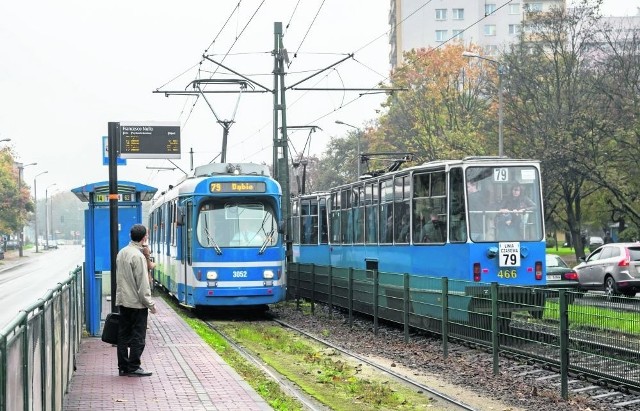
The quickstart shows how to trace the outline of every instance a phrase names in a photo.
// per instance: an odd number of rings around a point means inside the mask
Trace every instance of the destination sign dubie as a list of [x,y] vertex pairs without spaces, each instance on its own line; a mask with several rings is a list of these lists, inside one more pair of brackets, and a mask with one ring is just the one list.
[[120,157],[127,159],[179,159],[181,155],[180,144],[180,122],[120,122]]

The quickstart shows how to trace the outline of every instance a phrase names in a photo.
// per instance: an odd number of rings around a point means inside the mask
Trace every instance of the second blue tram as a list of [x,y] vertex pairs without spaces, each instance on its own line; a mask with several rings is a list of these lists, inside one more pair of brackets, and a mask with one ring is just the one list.
[[254,164],[210,164],[196,168],[193,176],[184,180],[155,199],[150,211],[149,226],[149,239],[152,255],[155,259],[154,279],[178,299],[181,304],[191,307],[224,306],[255,306],[275,303],[284,299],[286,290],[286,271],[281,208],[281,187],[270,175],[267,166]]
[[518,286],[545,286],[545,243],[540,168],[538,161],[488,157],[470,157],[462,160],[436,161],[333,188],[325,193],[304,195],[294,199],[292,205],[293,249],[294,262],[448,278],[456,280]]

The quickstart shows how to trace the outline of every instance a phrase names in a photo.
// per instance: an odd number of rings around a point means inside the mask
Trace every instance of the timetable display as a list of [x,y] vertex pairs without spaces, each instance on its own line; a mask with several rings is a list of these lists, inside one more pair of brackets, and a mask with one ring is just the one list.
[[180,124],[171,122],[133,122],[131,123],[120,123],[119,127],[120,135],[120,158],[180,158]]
[[[118,193],[118,201],[121,202],[130,202],[135,201],[135,196],[131,193]],[[109,196],[107,193],[103,194],[98,194],[96,193],[94,198],[94,202],[99,203],[108,203],[109,201]]]

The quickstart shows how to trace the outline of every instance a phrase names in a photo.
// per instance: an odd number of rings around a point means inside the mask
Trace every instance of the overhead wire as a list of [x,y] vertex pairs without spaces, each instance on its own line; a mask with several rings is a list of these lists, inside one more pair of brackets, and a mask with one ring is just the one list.
[[[322,119],[351,104],[366,95],[366,93],[360,93],[359,95],[338,108],[326,113],[323,115],[312,120],[311,123],[314,123]],[[468,26],[461,31],[462,33],[468,30],[507,5],[514,0],[508,0],[491,13],[485,15]],[[455,35],[425,53],[430,54],[459,35],[460,34]],[[433,0],[429,0],[400,22],[401,24],[418,11],[430,3]],[[377,38],[361,47],[357,50],[361,50],[371,44],[382,36],[378,36]],[[391,76],[387,76],[381,81],[383,82],[389,79]],[[372,91],[376,89],[378,83],[370,89]]]
[[292,65],[294,60],[297,58],[298,52],[299,52],[314,24],[322,9],[324,5],[326,0],[323,0],[307,30],[296,51],[293,57],[287,66],[288,68]]
[[[468,30],[513,1],[514,0],[508,0],[491,13],[487,14],[463,29],[457,34],[444,41],[429,51],[429,53],[436,50]],[[314,119],[309,123],[314,123],[350,105],[354,102],[363,97],[367,93],[360,93],[358,96],[346,102],[343,101],[338,107]],[[300,51],[326,1],[327,0],[323,0],[307,30],[294,55],[294,58],[301,54]],[[228,50],[224,55],[223,60],[229,55],[231,50],[250,23],[263,5],[265,0],[263,0]],[[385,76],[358,60],[353,59],[359,64],[380,76],[383,80],[378,82],[371,89],[371,91],[375,90],[379,84],[388,80],[391,76]],[[361,51],[389,33],[389,29],[380,35],[356,49],[356,52]],[[399,26],[433,1],[428,0],[398,23]],[[244,139],[240,143],[233,146],[234,147],[245,142],[263,130],[270,123],[266,123],[253,134]],[[286,26],[287,30],[290,27],[301,0],[298,1]],[[248,155],[248,158],[258,154],[270,147],[263,147],[255,153]],[[289,105],[291,107],[303,97],[308,92],[304,92],[302,96]],[[207,71],[211,79],[218,71],[217,69],[212,72]],[[240,0],[228,20],[232,17],[236,10],[240,5]],[[208,50],[215,42],[220,33],[207,49]],[[337,53],[314,53],[317,54],[339,54]],[[341,81],[344,83],[337,70],[336,70]],[[290,61],[288,67],[292,66]],[[321,81],[328,77],[325,76]],[[304,70],[299,73],[304,73]]]
[[[239,34],[236,35],[234,40],[221,60],[223,63],[237,42],[241,37],[249,25],[251,23],[262,7],[266,0],[262,0],[242,29]],[[221,29],[203,55],[200,64],[202,64],[204,60],[204,55],[215,42],[232,17],[236,12],[239,8],[242,0],[240,0],[232,11],[225,24]],[[191,116],[200,96],[196,96],[195,100],[191,107],[191,109],[185,121],[185,126]],[[214,75],[218,72],[219,66],[217,66],[215,70],[209,75],[209,79],[213,78]],[[196,81],[199,77],[199,73],[196,77]],[[197,72],[200,73],[200,70]]]
[[[242,0],[239,0],[214,38],[204,52],[200,59],[199,63],[196,64],[201,66],[196,73],[195,79],[199,79],[201,71],[201,67],[204,61],[205,61],[204,57],[214,44],[227,26],[234,14],[239,10]],[[183,127],[186,127],[190,119],[193,112],[198,101],[200,96],[196,96],[187,115],[183,123]],[[184,102],[183,107],[178,118],[182,117],[188,104],[189,98],[186,98]]]
[[300,0],[298,0],[290,17],[288,22],[285,27],[285,32],[289,27],[297,10],[299,3],[300,5]]
[[[471,28],[510,3],[514,0],[508,0],[492,12],[485,15],[465,28],[460,32],[441,43],[426,53],[433,52]],[[309,122],[311,124],[315,123],[344,108],[350,105],[364,96],[367,93],[360,93],[359,95],[336,108],[320,116]],[[382,37],[389,34],[390,29],[381,34],[357,49],[354,54],[364,49],[374,43]],[[377,83],[369,90],[374,91],[380,83],[386,81],[391,77],[382,75],[358,60],[354,58],[357,62],[383,78],[383,80]],[[398,26],[402,25],[405,21],[432,2],[432,0],[428,0],[399,22]],[[252,137],[256,134],[260,132],[263,127],[255,133],[243,141],[245,141]],[[309,91],[307,91],[298,99],[294,101],[294,103],[300,100]],[[265,149],[263,149],[253,155],[261,153]]]

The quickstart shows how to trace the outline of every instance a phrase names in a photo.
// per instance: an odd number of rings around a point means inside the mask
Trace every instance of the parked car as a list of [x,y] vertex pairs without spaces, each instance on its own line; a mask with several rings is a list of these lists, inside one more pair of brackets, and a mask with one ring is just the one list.
[[5,250],[17,250],[19,245],[17,240],[7,240],[5,246]]
[[547,285],[552,288],[565,288],[576,289],[579,287],[578,274],[573,268],[569,267],[561,257],[555,254],[546,254],[547,281]]
[[604,290],[607,296],[623,294],[632,298],[640,289],[640,243],[612,243],[603,245],[594,251],[583,261],[573,269],[578,273],[579,288],[584,289]]
[[[561,257],[555,254],[546,254],[546,268],[547,272],[546,276],[547,282],[547,287],[551,289],[564,289],[570,291],[567,295],[568,303],[572,304],[576,297],[580,297],[585,293],[579,289],[578,273],[573,268],[569,267]],[[558,296],[554,292],[553,297]]]
[[592,252],[596,249],[604,244],[604,240],[600,237],[596,236],[590,236],[588,244],[589,252]]

